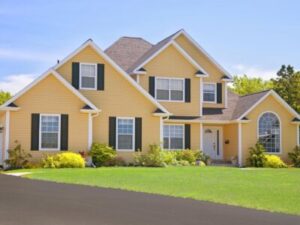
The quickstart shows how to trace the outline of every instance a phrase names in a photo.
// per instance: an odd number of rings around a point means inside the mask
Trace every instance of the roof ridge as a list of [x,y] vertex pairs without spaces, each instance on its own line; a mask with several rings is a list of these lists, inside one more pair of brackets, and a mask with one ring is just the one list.
[[240,95],[240,97],[244,97],[253,95],[258,94],[265,93],[263,92],[268,92],[274,89],[268,89],[266,90],[265,90],[257,92],[244,95]]

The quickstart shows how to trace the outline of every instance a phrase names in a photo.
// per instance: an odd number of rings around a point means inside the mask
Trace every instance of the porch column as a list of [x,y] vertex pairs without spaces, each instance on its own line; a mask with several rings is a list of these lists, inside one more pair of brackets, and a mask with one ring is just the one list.
[[160,146],[163,150],[163,117],[160,117]]
[[9,155],[8,154],[9,147],[10,135],[10,111],[8,110],[6,111],[5,122],[5,141],[4,154],[4,158],[5,160],[8,159]]
[[88,113],[88,149],[90,150],[92,146],[93,138],[93,122],[92,113]]
[[242,157],[242,123],[240,122],[238,122],[238,163],[241,168],[243,166]]
[[200,123],[200,150],[203,151],[203,125],[204,124]]

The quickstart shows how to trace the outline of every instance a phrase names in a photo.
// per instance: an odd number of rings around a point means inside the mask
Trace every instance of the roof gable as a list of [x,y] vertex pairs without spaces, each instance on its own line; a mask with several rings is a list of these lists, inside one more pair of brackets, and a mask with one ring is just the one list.
[[70,54],[55,66],[54,69],[56,70],[58,69],[67,62],[78,54],[87,47],[90,47],[101,57],[119,73],[129,84],[139,92],[149,101],[155,106],[159,108],[167,114],[170,114],[166,108],[164,107],[158,102],[145,90],[132,79],[122,68],[118,65],[90,39],[89,39],[73,52]]
[[95,111],[100,111],[97,107],[84,96],[77,90],[59,74],[54,70],[52,69],[50,69],[47,71],[32,82],[14,96],[6,102],[1,106],[0,105],[0,110],[3,109],[7,109],[7,107],[11,107],[11,104],[13,104],[13,102],[19,98],[33,87],[49,76],[53,76],[59,81],[69,90],[76,96],[84,103],[88,105]]
[[171,44],[175,45],[175,46],[193,65],[198,67],[198,69],[208,74],[183,48],[175,41],[177,37],[181,36],[179,35],[184,35],[197,49],[199,51],[205,55],[211,63],[215,65],[220,71],[230,79],[231,79],[231,75],[214,60],[199,44],[192,39],[190,35],[189,35],[182,29],[171,35],[159,42],[150,49],[129,68],[127,72],[130,74],[134,73],[138,73],[138,70],[146,64]]

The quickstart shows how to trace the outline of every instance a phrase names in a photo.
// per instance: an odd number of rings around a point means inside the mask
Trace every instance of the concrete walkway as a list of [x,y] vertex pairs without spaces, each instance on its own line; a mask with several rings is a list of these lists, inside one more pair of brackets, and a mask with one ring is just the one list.
[[0,174],[0,225],[91,225],[95,224],[100,225],[195,225],[285,225],[300,225],[300,217],[254,210],[198,201],[147,194],[116,190],[89,187],[85,186],[60,184],[49,182],[31,180],[19,177],[9,176]]

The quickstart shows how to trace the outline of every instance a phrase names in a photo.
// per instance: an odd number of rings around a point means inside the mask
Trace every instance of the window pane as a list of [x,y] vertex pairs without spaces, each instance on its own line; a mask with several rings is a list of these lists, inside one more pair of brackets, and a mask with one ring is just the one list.
[[174,80],[170,80],[170,89],[173,90],[179,90],[183,91],[183,80],[173,79]]
[[215,84],[204,84],[203,87],[203,100],[209,102],[214,102],[215,100],[216,95],[215,90],[216,92],[215,88],[216,88]]
[[161,90],[157,89],[156,94],[156,98],[160,100],[169,100],[169,90]]
[[81,87],[86,88],[95,88],[95,77],[82,77],[81,80]]
[[168,138],[164,138],[163,141],[164,141],[163,146],[164,149],[169,149],[169,138],[167,137]]
[[213,93],[204,93],[203,99],[204,101],[213,102],[215,101],[215,94]]
[[177,150],[183,149],[183,139],[181,138],[171,138],[171,144],[170,148],[173,149],[179,149]]
[[81,82],[81,87],[84,88],[95,88],[96,86],[96,65],[80,64]]
[[171,93],[171,100],[183,100],[183,91],[172,90]]
[[157,79],[157,83],[156,85],[157,89],[165,90],[169,90],[169,80],[167,79]]
[[118,149],[132,149],[133,147],[132,139],[132,135],[119,135],[118,138]]
[[50,149],[56,149],[60,146],[58,146],[59,132],[60,129],[59,124],[59,116],[41,116],[41,148]]
[[133,149],[133,138],[134,128],[133,123],[134,125],[133,119],[118,119],[118,125],[117,129],[118,135],[118,149]]
[[280,124],[279,120],[275,114],[271,113],[265,113],[260,117],[259,124],[259,140],[261,143],[265,148],[267,152],[280,152]]
[[84,76],[95,77],[96,73],[96,65],[81,64],[81,76]]

